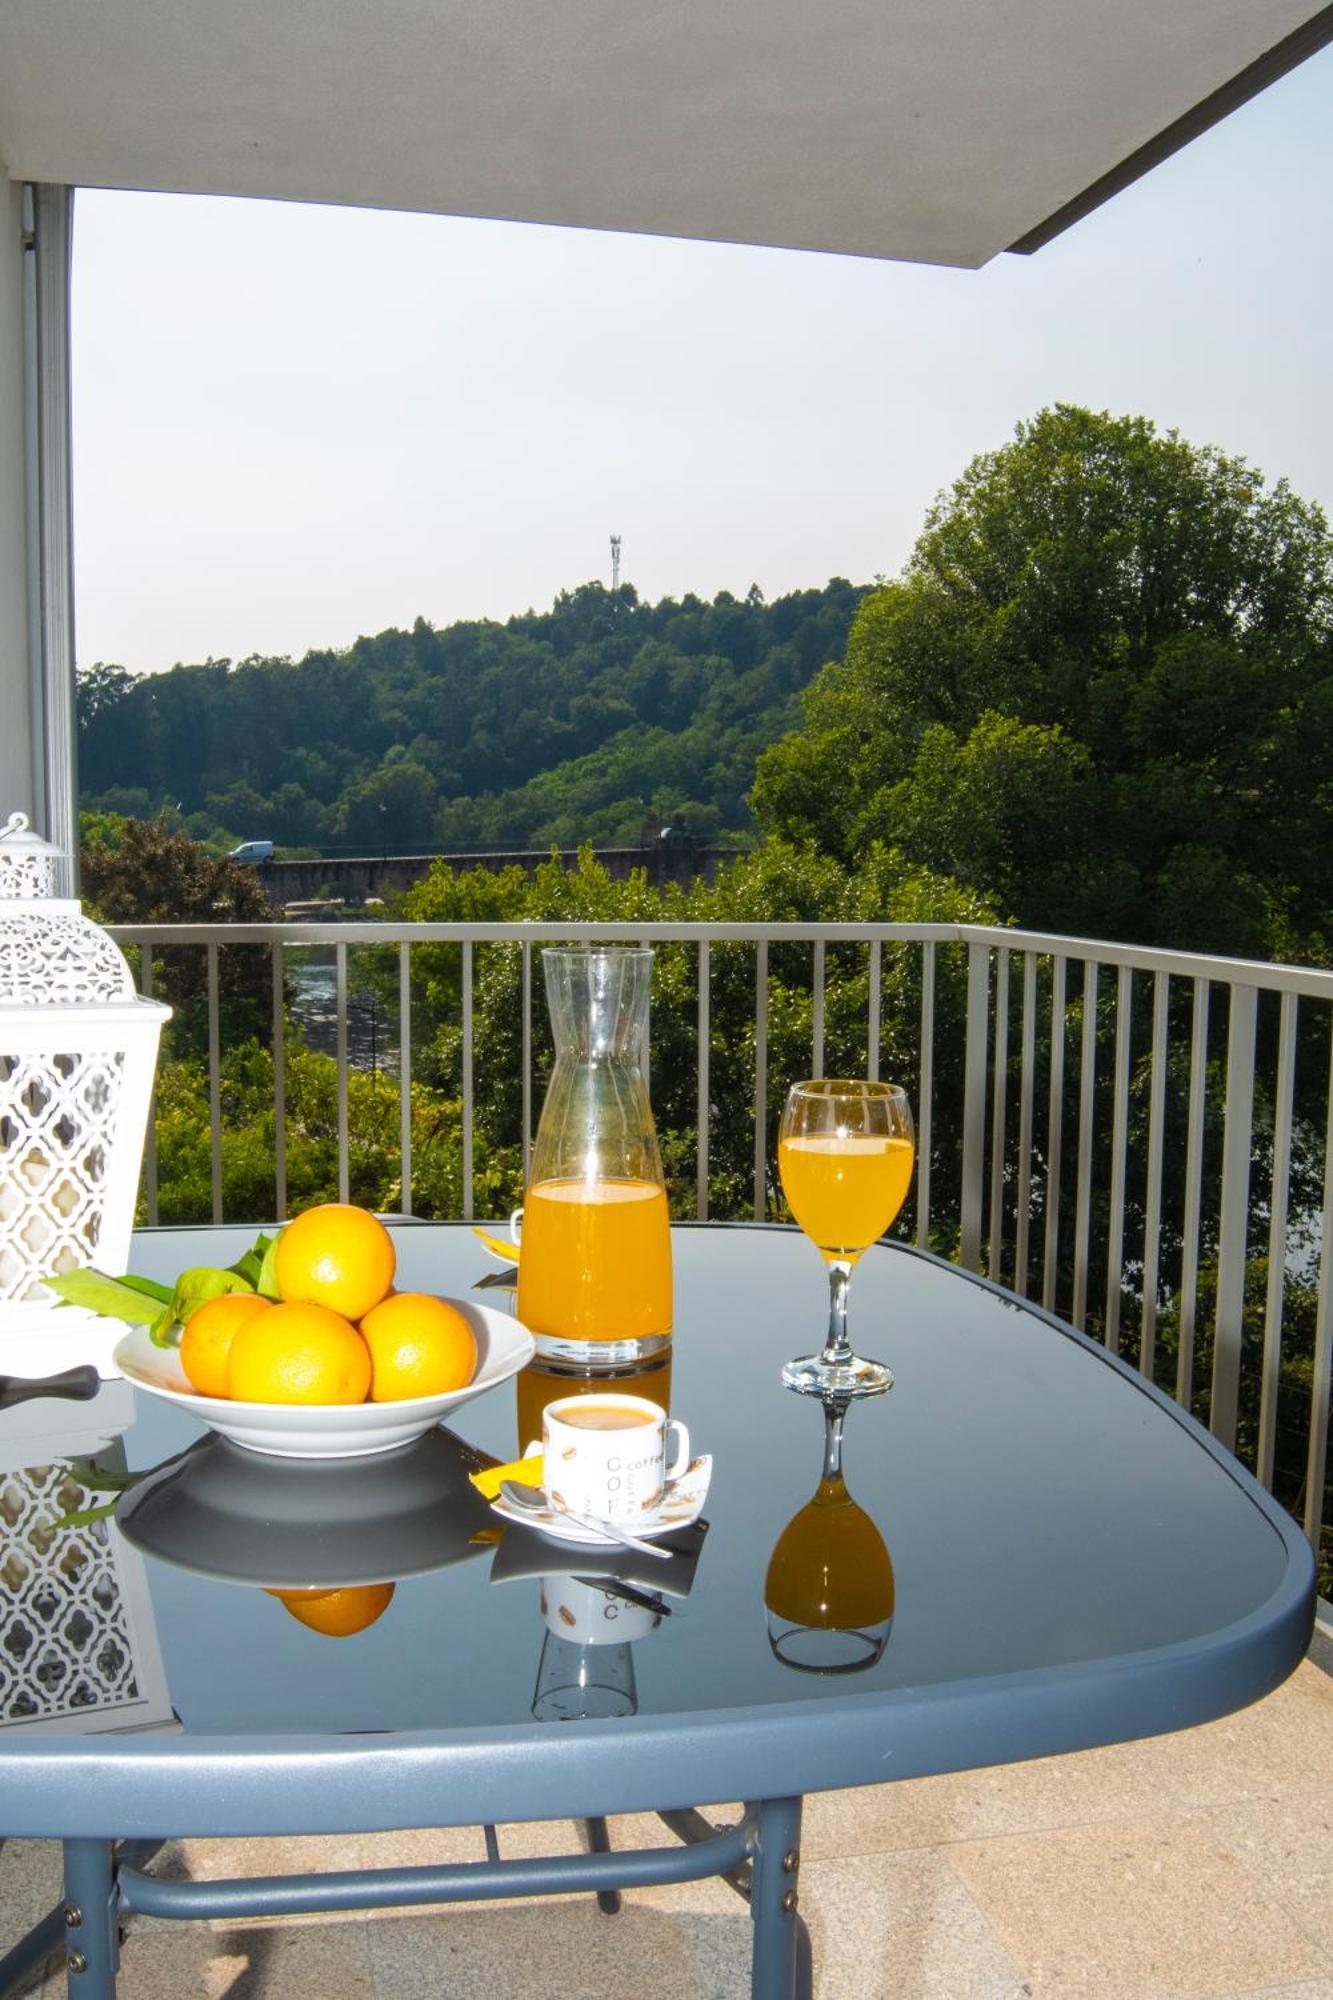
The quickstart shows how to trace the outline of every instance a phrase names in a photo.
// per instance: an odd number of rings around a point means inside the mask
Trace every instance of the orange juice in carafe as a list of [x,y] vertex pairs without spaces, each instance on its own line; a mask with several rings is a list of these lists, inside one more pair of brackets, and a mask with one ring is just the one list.
[[608,1180],[590,1185],[577,1181],[552,1180],[530,1187],[524,1207],[518,1300],[518,1316],[531,1331],[573,1340],[599,1341],[637,1339],[669,1333],[672,1323],[672,1284],[668,1212],[664,1188],[640,1180]]
[[646,949],[592,947],[542,953],[557,1055],[534,1147],[524,1207],[517,1307],[519,1317],[536,1338],[539,1357],[596,1371],[640,1363],[669,1344],[672,1328],[671,1250],[665,1184],[643,1069],[652,953]]

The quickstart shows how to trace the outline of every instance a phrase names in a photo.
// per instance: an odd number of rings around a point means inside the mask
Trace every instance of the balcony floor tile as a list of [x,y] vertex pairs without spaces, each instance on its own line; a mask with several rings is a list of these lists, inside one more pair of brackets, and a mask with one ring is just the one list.
[[951,1864],[1024,1969],[1037,2000],[1206,2000],[1283,1982],[1297,1984],[1333,1972],[1333,1963],[1276,1900],[1265,1894],[1237,1860],[1214,1841],[1198,1815],[1156,1816],[1134,1821],[956,1844],[948,1851]]

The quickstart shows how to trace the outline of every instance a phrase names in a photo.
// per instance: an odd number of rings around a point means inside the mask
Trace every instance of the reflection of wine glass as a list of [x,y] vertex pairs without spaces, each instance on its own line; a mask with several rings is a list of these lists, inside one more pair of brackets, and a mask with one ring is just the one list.
[[830,1271],[830,1325],[823,1353],[787,1362],[782,1378],[789,1387],[808,1394],[873,1395],[891,1388],[894,1377],[884,1364],[856,1357],[849,1344],[846,1326],[846,1300],[852,1270],[864,1252],[893,1222],[908,1191],[914,1159],[914,1131],[906,1093],[896,1085],[860,1080],[815,1080],[791,1086],[783,1113],[779,1137],[779,1168],[784,1194],[799,1225],[820,1251]]
[[872,1666],[882,1655],[890,1633],[895,1605],[895,1579],[889,1551],[875,1523],[850,1496],[842,1471],[843,1422],[851,1398],[845,1395],[824,1398],[825,1446],[823,1470],[815,1494],[784,1528],[770,1558],[764,1593],[770,1643],[776,1656],[788,1667],[814,1674],[854,1673]]

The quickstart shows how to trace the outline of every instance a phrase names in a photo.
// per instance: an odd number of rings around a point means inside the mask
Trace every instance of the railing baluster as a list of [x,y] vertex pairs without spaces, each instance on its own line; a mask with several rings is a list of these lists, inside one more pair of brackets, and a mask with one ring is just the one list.
[[1201,1193],[1207,1071],[1207,1050],[1210,986],[1208,979],[1195,979],[1193,998],[1186,1155],[1176,1400],[1183,1407],[1190,1410],[1193,1398],[1193,1362],[1201,1224]]
[[[146,1219],[149,1226],[157,1226],[159,1221],[158,1178],[156,1123],[156,1072],[150,1094],[145,1134],[144,1163],[144,1180]],[[139,977],[139,991],[145,998],[152,999],[154,995],[153,962],[151,941],[147,937],[140,943]]]
[[869,961],[868,1030],[867,1075],[871,1081],[879,1080],[881,1031],[882,943],[877,937],[870,942]]
[[1031,1172],[1035,1090],[1035,1055],[1037,959],[1035,953],[1025,952],[1024,959],[1021,1053],[1020,1109],[1017,1176],[1014,1289],[1027,1296],[1029,1269],[1032,1183]]
[[826,947],[823,938],[816,940],[813,951],[813,994],[812,1077],[821,1079],[824,1075],[825,1016],[825,981]]
[[1060,1211],[1060,1186],[1063,1138],[1063,1093],[1065,1060],[1066,960],[1056,956],[1052,961],[1051,1023],[1042,1306],[1048,1311],[1054,1308],[1058,1277],[1058,1254]]
[[1124,1215],[1128,1142],[1128,1105],[1132,1011],[1132,974],[1129,966],[1118,968],[1113,1083],[1112,1151],[1108,1227],[1107,1274],[1104,1343],[1112,1352],[1118,1352],[1123,1280]]
[[399,1054],[400,1170],[400,1211],[405,1217],[413,1214],[412,1172],[412,1063],[410,942],[404,938],[399,947]]
[[275,1161],[275,1220],[283,1222],[287,1214],[285,1038],[286,1034],[286,1005],[284,953],[281,943],[274,943],[271,953],[272,1008],[272,1040],[274,1075]]
[[1271,1192],[1268,1272],[1261,1379],[1260,1415],[1255,1476],[1271,1489],[1274,1465],[1286,1270],[1291,1148],[1293,1137],[1293,1102],[1298,1003],[1295,994],[1283,993],[1280,1006],[1273,1142],[1273,1175]]
[[711,1035],[710,1012],[710,945],[707,938],[700,938],[698,948],[696,1115],[696,1212],[699,1220],[707,1221],[709,1212],[710,1040]]
[[768,941],[761,938],[757,946],[756,973],[754,1145],[754,1214],[756,1220],[764,1221],[766,1214],[767,1129],[767,1035]]
[[1149,1125],[1139,1369],[1150,1381],[1155,1379],[1157,1318],[1160,1266],[1165,1106],[1170,987],[1170,975],[1159,971],[1154,976]]
[[1011,953],[1002,947],[997,955],[992,1093],[991,1183],[990,1188],[990,1226],[988,1260],[988,1275],[998,1282],[1002,1273],[1004,1225],[1004,1179],[1006,1140],[1009,998]]
[[209,1078],[211,1200],[212,1221],[217,1224],[223,1220],[223,1203],[221,1139],[219,990],[218,945],[210,941],[206,947],[207,969],[207,1023]]
[[1257,1006],[1257,991],[1252,987],[1232,985],[1230,997],[1223,1148],[1222,1187],[1212,1389],[1209,1428],[1229,1450],[1235,1446],[1243,1332]]
[[[651,1095],[651,999],[652,977],[656,967],[655,959],[650,963],[649,996],[645,1016],[641,1053],[642,1069],[645,1087]],[[652,949],[652,939],[642,937],[639,944],[646,949]]]
[[1333,1175],[1333,1041],[1331,1037],[1329,1079],[1324,1151],[1324,1170],[1316,1328],[1311,1387],[1311,1414],[1306,1476],[1305,1531],[1318,1553],[1322,1537],[1327,1459],[1327,1438],[1330,1416],[1330,1378],[1333,1371]]
[[1085,1327],[1089,1265],[1092,1148],[1095,1107],[1095,1082],[1098,963],[1089,959],[1084,966],[1083,1006],[1077,1148],[1076,1195],[1072,1311],[1072,1324],[1081,1329]]
[[337,1135],[339,1200],[345,1203],[350,1200],[348,1085],[347,958],[346,944],[335,944],[336,1050],[337,1082]]
[[521,1054],[522,1076],[522,1156],[525,1187],[529,1177],[532,1139],[532,947],[525,942],[521,947],[522,959],[522,1047]]
[[[922,970],[919,1096],[917,1110],[917,1207],[916,1240],[919,1247],[929,1247],[933,1107],[933,1065],[936,947],[934,941],[925,941],[922,950]],[[878,1025],[878,983],[876,979],[875,986]],[[878,1066],[871,1075],[878,1077]]]
[[473,1120],[474,1087],[473,1064],[473,942],[465,939],[462,946],[462,1109],[463,1135],[462,1170],[462,1208],[464,1221],[474,1220],[474,1143]]
[[989,1030],[990,953],[988,945],[970,944],[968,950],[961,1198],[960,1203],[960,1258],[965,1269],[980,1269],[983,1192],[983,1165],[985,1126],[985,1088]]

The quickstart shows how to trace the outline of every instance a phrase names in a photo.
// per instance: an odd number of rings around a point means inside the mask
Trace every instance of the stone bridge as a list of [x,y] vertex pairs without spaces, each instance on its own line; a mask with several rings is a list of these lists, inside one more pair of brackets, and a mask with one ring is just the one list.
[[[551,850],[518,850],[459,854],[379,855],[275,861],[260,864],[256,872],[272,899],[280,905],[326,901],[358,903],[399,893],[423,878],[438,861],[457,873],[480,869],[495,873],[517,866],[530,876],[551,857]],[[634,869],[646,869],[651,882],[659,886],[672,881],[684,884],[700,875],[711,882],[720,863],[735,857],[736,850],[661,839],[653,845],[595,848],[596,858],[617,881],[627,879]],[[569,870],[577,865],[578,849],[555,850],[559,861]]]

